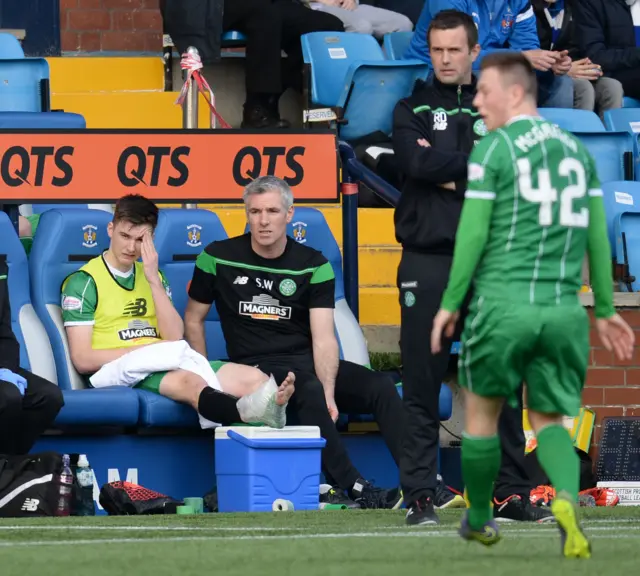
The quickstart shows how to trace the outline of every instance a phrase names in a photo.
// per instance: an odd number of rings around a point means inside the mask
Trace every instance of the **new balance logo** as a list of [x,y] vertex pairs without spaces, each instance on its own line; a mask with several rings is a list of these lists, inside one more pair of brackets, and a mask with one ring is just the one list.
[[239,276],[234,280],[233,284],[244,285],[246,285],[248,281],[248,277],[244,276]]
[[34,499],[26,498],[21,508],[22,511],[35,512],[37,512],[38,508],[40,502],[39,499]]
[[122,314],[125,316],[141,317],[147,315],[147,303],[146,299],[142,298],[138,298],[135,300],[131,301],[126,304]]

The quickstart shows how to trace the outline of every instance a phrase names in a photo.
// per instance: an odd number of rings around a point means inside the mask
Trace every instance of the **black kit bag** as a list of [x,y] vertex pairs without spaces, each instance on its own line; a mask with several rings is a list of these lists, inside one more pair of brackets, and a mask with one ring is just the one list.
[[62,455],[55,452],[44,452],[34,454],[15,456],[0,455],[0,517],[7,518],[55,516],[59,497],[59,486],[58,477],[62,468]]

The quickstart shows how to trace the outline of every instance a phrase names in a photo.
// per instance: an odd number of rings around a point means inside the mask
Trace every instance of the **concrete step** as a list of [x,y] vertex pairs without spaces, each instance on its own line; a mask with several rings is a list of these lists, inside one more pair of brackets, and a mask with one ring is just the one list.
[[156,57],[71,57],[55,57],[47,58],[50,67],[51,89],[53,94],[76,93],[80,92],[93,93],[149,91],[164,91],[163,59]]
[[[120,128],[124,129],[163,128],[183,128],[182,108],[175,103],[178,96],[178,92],[113,92],[101,93],[79,92],[52,95],[52,108],[80,114],[86,119],[87,128],[101,128],[106,129]],[[200,95],[199,110],[199,128],[210,128],[210,116],[209,109],[204,98]]]
[[400,310],[398,292],[397,288],[365,287],[361,287],[359,291],[359,308],[360,312],[359,323],[362,325],[377,325],[398,326],[400,323]]
[[359,283],[361,287],[395,287],[398,267],[401,256],[401,247],[386,247],[382,248],[365,246],[360,245],[359,250],[358,261],[359,279]]

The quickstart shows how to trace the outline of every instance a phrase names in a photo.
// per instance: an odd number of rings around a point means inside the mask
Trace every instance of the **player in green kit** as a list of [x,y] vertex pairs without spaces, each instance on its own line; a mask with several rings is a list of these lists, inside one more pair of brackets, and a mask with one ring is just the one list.
[[605,347],[621,359],[632,358],[634,333],[614,309],[610,255],[602,195],[593,159],[576,137],[539,117],[536,105],[536,75],[527,60],[517,53],[496,53],[483,58],[475,104],[491,132],[476,145],[469,159],[468,186],[459,226],[449,283],[433,325],[431,345],[434,353],[439,352],[443,332],[452,335],[464,297],[473,284],[473,296],[464,326],[459,364],[459,383],[465,390],[466,417],[462,446],[462,470],[470,505],[460,528],[461,537],[490,545],[501,539],[490,506],[494,481],[500,465],[500,443],[496,428],[503,401],[512,399],[521,382],[526,383],[530,422],[538,438],[538,460],[558,493],[551,506],[561,532],[563,554],[567,557],[590,558],[591,548],[578,523],[576,504],[579,486],[579,462],[567,430],[562,425],[562,415],[577,416],[589,355],[589,318],[579,299],[582,263],[587,250],[595,299],[596,328]]

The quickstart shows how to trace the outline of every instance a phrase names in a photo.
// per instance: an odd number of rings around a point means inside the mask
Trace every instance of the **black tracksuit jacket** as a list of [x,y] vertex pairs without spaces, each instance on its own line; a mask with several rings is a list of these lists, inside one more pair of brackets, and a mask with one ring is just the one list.
[[[476,78],[468,85],[445,85],[434,77],[432,85],[419,83],[410,97],[400,100],[394,109],[393,134],[393,146],[398,165],[405,178],[400,200],[394,215],[396,238],[406,251],[436,254],[453,254],[456,232],[461,212],[467,180],[467,161],[474,144],[485,132],[484,123],[472,105],[476,86]],[[455,182],[456,191],[443,188],[437,184]],[[430,147],[424,148],[417,143],[419,138],[429,141]]]

